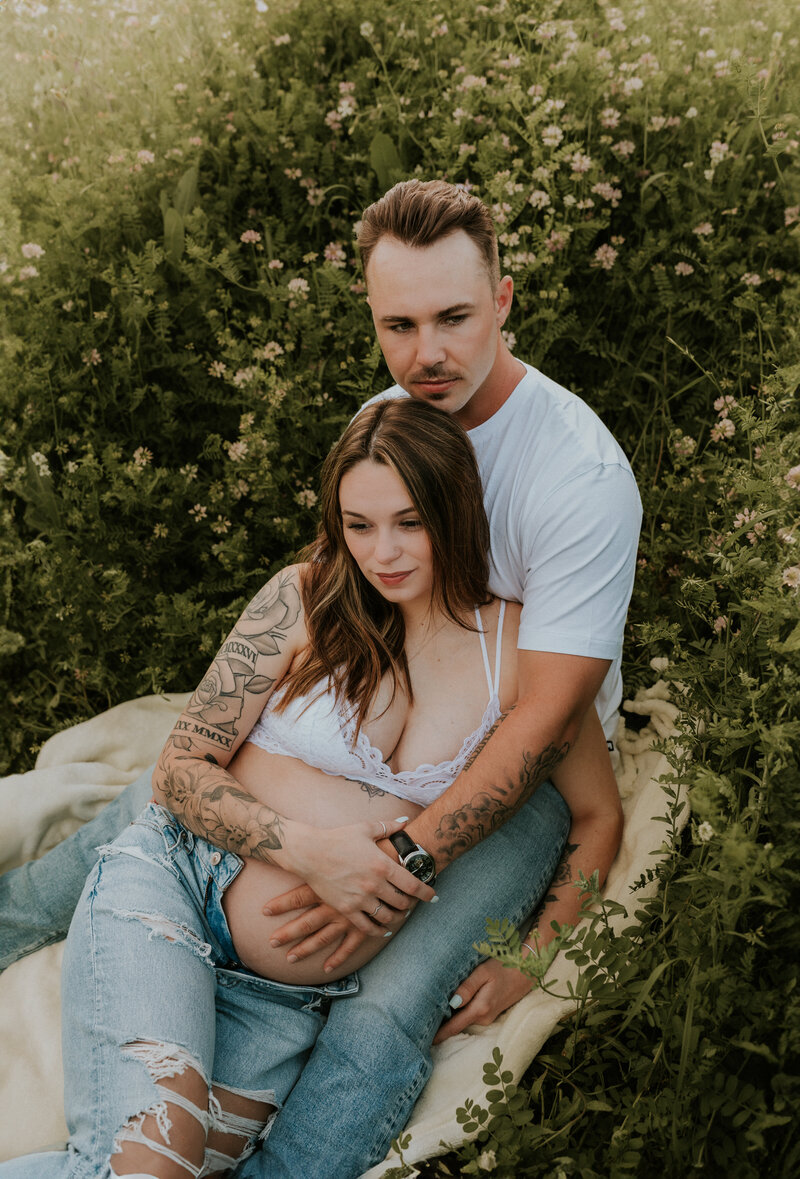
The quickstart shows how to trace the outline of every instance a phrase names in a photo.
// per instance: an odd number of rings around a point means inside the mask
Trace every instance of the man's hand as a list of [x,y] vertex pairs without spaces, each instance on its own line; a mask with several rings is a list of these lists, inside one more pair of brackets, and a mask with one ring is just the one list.
[[518,971],[502,966],[497,960],[491,959],[480,964],[457,989],[450,1001],[455,1013],[442,1024],[433,1042],[439,1044],[474,1024],[489,1026],[501,1014],[531,990],[532,980]]

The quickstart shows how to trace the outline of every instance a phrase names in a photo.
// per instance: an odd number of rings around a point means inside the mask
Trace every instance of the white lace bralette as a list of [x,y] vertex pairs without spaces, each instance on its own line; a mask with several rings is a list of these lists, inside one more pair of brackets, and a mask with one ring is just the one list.
[[465,740],[454,758],[437,764],[423,764],[413,770],[394,772],[386,763],[380,750],[371,743],[362,730],[354,741],[356,724],[353,709],[338,705],[326,680],[306,696],[293,700],[283,712],[276,712],[274,706],[280,698],[280,690],[271,697],[246,740],[269,752],[293,757],[328,774],[365,782],[405,800],[426,806],[446,790],[462,770],[466,762],[500,716],[499,686],[505,601],[501,601],[498,619],[494,676],[492,676],[480,612],[475,610],[489,694],[489,699],[480,724]]

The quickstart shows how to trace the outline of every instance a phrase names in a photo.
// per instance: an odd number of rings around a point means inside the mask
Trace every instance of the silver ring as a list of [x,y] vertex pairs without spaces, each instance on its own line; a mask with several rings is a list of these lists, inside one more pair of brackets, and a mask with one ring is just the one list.
[[379,820],[381,823],[383,830],[383,838],[387,838],[387,828],[385,822],[381,820]]
[[383,902],[378,902],[376,908],[372,914],[370,915],[373,920],[379,911],[383,906]]

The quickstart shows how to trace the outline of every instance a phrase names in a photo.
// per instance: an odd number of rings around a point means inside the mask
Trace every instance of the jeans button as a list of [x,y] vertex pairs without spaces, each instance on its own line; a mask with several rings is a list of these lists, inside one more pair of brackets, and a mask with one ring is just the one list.
[[210,861],[213,866],[217,866],[221,861],[222,855],[219,851],[215,851],[210,857]]

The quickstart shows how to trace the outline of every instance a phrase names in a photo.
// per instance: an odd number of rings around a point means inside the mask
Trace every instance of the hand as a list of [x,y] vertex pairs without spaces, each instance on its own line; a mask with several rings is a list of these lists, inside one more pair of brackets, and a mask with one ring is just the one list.
[[[276,948],[295,941],[286,957],[289,962],[302,960],[342,939],[335,951],[324,963],[324,971],[328,973],[345,963],[367,936],[328,904],[322,904],[309,886],[301,885],[271,900],[262,910],[266,915],[279,915],[305,907],[306,911],[295,917],[273,933],[269,943]],[[376,924],[373,936],[388,937],[402,927],[411,910],[399,911],[383,905],[375,919]]]
[[[432,901],[436,898],[434,891],[399,865],[392,845],[387,843],[385,851],[377,842],[402,829],[407,819],[391,821],[371,820],[337,828],[304,827],[304,837],[293,848],[292,870],[307,882],[317,899],[328,904],[364,934],[385,933],[387,927],[395,918],[394,913],[409,912],[417,900]],[[309,896],[300,889],[292,892]]]
[[438,1044],[476,1024],[487,1026],[493,1023],[496,1018],[530,991],[532,986],[531,979],[520,972],[503,966],[497,960],[489,959],[479,965],[457,989],[450,1002],[457,997],[461,1000],[452,1016],[442,1024],[433,1042]]

